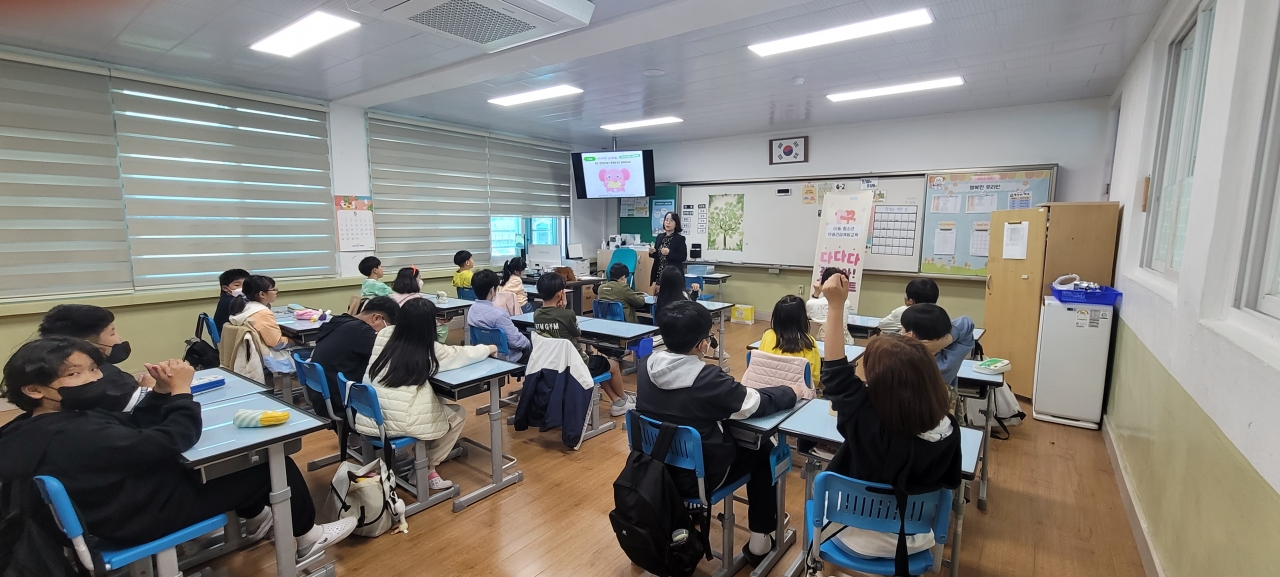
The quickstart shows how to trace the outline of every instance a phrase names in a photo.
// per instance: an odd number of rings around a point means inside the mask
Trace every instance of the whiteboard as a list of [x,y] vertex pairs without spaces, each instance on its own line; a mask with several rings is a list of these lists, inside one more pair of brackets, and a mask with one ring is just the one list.
[[[702,260],[718,262],[813,267],[821,202],[827,193],[837,190],[858,191],[864,185],[858,178],[837,180],[799,180],[782,182],[684,185],[680,191],[680,209],[686,240],[690,247],[697,243],[702,249]],[[894,244],[902,245],[890,250],[885,246],[869,251],[866,270],[883,271],[918,272],[919,268],[925,184],[925,177],[919,176],[873,178],[878,205],[898,207],[897,214],[915,215],[911,221],[895,215],[892,221],[885,217],[883,222],[894,222]],[[729,235],[715,218],[733,210],[712,213],[718,208],[732,207],[740,194],[742,206],[739,230]],[[877,227],[873,216],[872,243],[890,244],[887,236],[876,237]],[[713,239],[713,232],[722,233]]]

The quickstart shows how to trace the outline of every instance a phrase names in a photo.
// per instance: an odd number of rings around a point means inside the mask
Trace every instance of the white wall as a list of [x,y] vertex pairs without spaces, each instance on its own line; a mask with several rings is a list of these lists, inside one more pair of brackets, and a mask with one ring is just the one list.
[[569,244],[583,244],[584,255],[590,258],[595,255],[601,243],[608,235],[617,233],[618,227],[618,200],[598,199],[578,200],[575,195],[571,200],[571,218],[569,224]]
[[[334,196],[371,196],[367,128],[364,109],[331,102],[329,112],[330,150],[332,190]],[[345,277],[361,276],[356,265],[365,257],[373,255],[374,251],[361,252],[337,252],[339,275]]]
[[1125,294],[1120,316],[1273,488],[1280,490],[1280,461],[1275,442],[1280,433],[1280,322],[1234,308],[1254,178],[1280,1],[1274,0],[1218,0],[1216,8],[1183,263],[1178,280],[1172,280],[1142,267],[1142,247],[1148,214],[1141,212],[1141,181],[1154,171],[1160,113],[1169,46],[1195,13],[1197,1],[1172,0],[1119,87],[1121,114],[1111,198],[1125,204],[1117,271],[1117,287]]
[[[1102,98],[929,116],[801,130],[659,144],[653,146],[658,181],[682,182],[732,179],[801,177],[831,174],[925,170],[1052,163],[1060,164],[1055,201],[1094,201],[1103,199],[1103,169],[1107,148],[1109,100]],[[767,154],[767,139],[808,134],[811,160],[803,164],[769,166]]]

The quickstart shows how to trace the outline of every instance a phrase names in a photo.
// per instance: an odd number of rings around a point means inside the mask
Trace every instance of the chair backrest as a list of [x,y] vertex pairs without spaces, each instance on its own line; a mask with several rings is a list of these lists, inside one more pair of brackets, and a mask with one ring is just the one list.
[[477,300],[475,292],[472,288],[458,287],[457,290],[457,298],[464,300],[473,301]]
[[77,557],[84,567],[92,571],[96,567],[84,537],[84,530],[69,496],[61,482],[52,476],[34,476],[35,484],[44,502],[50,506],[55,521],[59,527],[72,542]]
[[220,333],[214,320],[206,314],[202,314],[200,318],[204,323],[206,331],[208,332],[212,341],[215,346],[219,345],[220,341]]
[[625,322],[625,316],[622,302],[597,299],[593,303],[593,315],[599,319],[618,321]]
[[506,335],[502,330],[469,326],[469,331],[471,344],[493,345],[497,347],[498,353],[507,357],[510,353],[508,341]]
[[[796,381],[788,380],[795,377],[789,370],[786,375],[777,375],[777,369],[783,368],[778,363],[784,363],[798,367],[802,366],[799,361],[803,360],[803,382],[807,387],[812,388],[812,373],[810,363],[806,360],[796,357],[766,353],[759,351],[748,350],[746,356],[747,370],[743,376],[743,383],[747,384],[749,376],[753,379],[768,378],[776,379],[781,378],[786,382],[778,384],[787,384]],[[762,355],[770,360],[768,370],[763,376],[752,370],[752,362],[753,354]],[[756,365],[756,369],[760,369],[760,365]],[[797,370],[796,373],[802,372]]]
[[[665,459],[665,464],[694,471],[699,479],[705,478],[705,469],[700,435],[696,429],[686,426],[680,426]],[[629,444],[634,447],[634,435],[639,434],[641,450],[647,454],[651,452],[655,443],[661,422],[644,416],[633,410],[627,413],[626,420]]]
[[347,310],[347,314],[354,316],[360,312],[369,299],[355,294],[349,301]]
[[633,289],[635,288],[634,275],[638,261],[638,255],[635,250],[627,248],[621,248],[614,250],[607,268],[602,272],[602,276],[609,276],[609,271],[612,267],[614,263],[621,263],[627,266],[628,272],[628,285]]
[[347,391],[347,408],[355,414],[361,415],[374,421],[381,430],[385,423],[376,392],[373,387],[367,384],[353,382]]
[[700,290],[705,290],[706,287],[704,279],[700,276],[695,276],[685,275],[686,285],[686,291],[692,291],[692,285],[696,283],[699,285]]
[[[815,477],[813,502],[820,507],[817,511],[825,511],[825,516],[814,515],[813,524],[820,527],[824,520],[862,529],[896,534],[899,529],[897,502],[891,486],[857,480],[830,472],[822,472]],[[938,542],[944,542],[947,530],[945,523],[940,518],[939,512],[949,506],[951,491],[944,489],[934,492],[907,496],[905,531],[908,535],[935,531],[935,538],[942,537]]]

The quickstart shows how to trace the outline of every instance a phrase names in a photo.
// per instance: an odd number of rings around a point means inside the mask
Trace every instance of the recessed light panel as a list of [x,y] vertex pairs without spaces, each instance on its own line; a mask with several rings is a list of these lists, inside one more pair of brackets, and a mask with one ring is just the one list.
[[552,87],[488,100],[489,103],[505,106],[509,106],[558,97],[569,95],[582,93],[584,90],[568,85],[561,85]]
[[907,12],[782,39],[748,46],[748,48],[759,55],[765,56],[875,35],[932,23],[932,17],[926,9],[920,9]]
[[837,102],[897,94],[964,85],[964,79],[958,76],[935,80],[848,92],[833,94],[826,96],[830,101]]
[[643,127],[666,124],[683,122],[682,119],[675,117],[662,117],[630,122],[601,125],[602,129],[615,131]]
[[251,49],[287,57],[291,57],[323,42],[359,27],[360,23],[321,12],[313,13],[264,39],[252,45]]

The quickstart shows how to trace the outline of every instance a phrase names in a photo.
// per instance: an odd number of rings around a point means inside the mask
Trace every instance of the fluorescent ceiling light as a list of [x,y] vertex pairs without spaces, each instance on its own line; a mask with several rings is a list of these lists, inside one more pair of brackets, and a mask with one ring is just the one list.
[[837,102],[919,91],[963,85],[965,80],[961,77],[953,77],[921,82],[841,93],[828,95],[827,98],[833,102]]
[[561,85],[552,87],[488,100],[489,103],[505,106],[511,106],[546,99],[582,93],[584,90],[568,85]]
[[796,36],[749,46],[750,50],[761,56],[765,56],[869,36],[932,23],[932,17],[926,9],[916,10]]
[[622,130],[634,128],[666,124],[683,122],[682,119],[675,117],[661,117],[637,121],[621,123],[602,125],[601,128],[607,130]]
[[252,49],[288,57],[291,57],[321,43],[360,26],[357,22],[317,11],[262,40],[252,45]]

